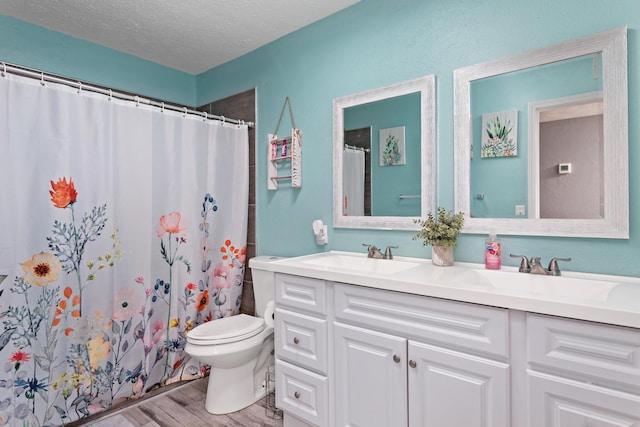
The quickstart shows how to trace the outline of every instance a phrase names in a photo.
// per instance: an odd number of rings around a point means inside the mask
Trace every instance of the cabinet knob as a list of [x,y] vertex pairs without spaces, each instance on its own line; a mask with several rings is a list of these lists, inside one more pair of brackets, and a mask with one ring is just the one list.
[[298,337],[294,337],[293,340],[294,344],[299,344],[299,339]]
[[412,368],[416,368],[417,365],[415,361],[414,360],[410,360],[409,362],[409,366]]
[[401,360],[400,356],[396,355],[393,356],[393,361],[396,363],[400,363]]
[[294,394],[294,397],[297,399],[301,398],[300,397],[300,392],[296,391]]

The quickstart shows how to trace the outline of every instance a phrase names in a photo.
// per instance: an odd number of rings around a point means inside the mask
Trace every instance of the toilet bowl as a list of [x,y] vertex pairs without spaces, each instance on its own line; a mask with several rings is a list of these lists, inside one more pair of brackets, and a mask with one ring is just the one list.
[[274,274],[264,268],[277,257],[255,257],[250,260],[249,264],[252,269],[256,316],[242,314],[214,320],[200,325],[189,331],[185,348],[186,353],[200,362],[211,366],[205,403],[206,410],[213,414],[226,414],[245,408],[265,396],[265,375],[273,361],[274,342],[273,337]]

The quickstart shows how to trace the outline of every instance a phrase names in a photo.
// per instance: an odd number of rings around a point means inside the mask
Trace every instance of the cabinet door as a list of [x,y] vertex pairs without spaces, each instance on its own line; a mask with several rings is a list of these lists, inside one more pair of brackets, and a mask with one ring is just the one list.
[[509,385],[509,368],[507,364],[418,342],[409,341],[408,348],[409,366],[408,373],[409,395],[409,426],[430,427],[474,427],[507,427],[509,423],[510,390]]
[[529,371],[528,375],[529,389],[529,414],[531,427],[640,427],[640,396],[621,392],[576,381],[533,371]]
[[407,426],[407,399],[406,376],[407,372],[406,347],[406,339],[347,325],[336,323],[334,328],[335,350],[335,382],[336,426],[367,427],[400,427]]

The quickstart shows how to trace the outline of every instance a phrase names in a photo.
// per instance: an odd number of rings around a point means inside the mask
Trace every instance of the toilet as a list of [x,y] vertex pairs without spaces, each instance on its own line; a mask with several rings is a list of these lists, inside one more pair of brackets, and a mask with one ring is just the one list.
[[200,362],[211,366],[205,405],[206,410],[213,414],[226,414],[240,410],[254,403],[265,395],[265,375],[274,358],[273,319],[274,273],[265,269],[268,263],[278,259],[277,257],[254,257],[248,262],[252,271],[256,316],[241,314],[204,323],[194,328],[187,334],[186,353]]

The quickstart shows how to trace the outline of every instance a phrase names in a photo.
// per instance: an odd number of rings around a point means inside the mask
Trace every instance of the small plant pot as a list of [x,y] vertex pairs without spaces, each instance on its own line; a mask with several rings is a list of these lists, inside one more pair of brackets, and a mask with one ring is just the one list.
[[436,246],[432,246],[432,264],[436,266],[452,266],[454,263],[454,256],[453,247]]

